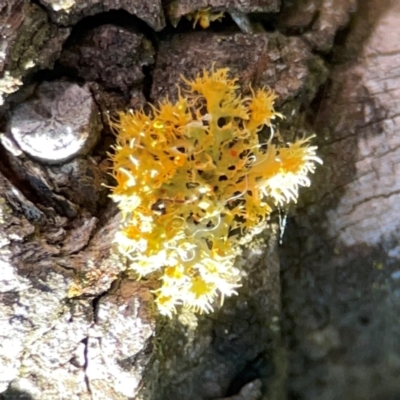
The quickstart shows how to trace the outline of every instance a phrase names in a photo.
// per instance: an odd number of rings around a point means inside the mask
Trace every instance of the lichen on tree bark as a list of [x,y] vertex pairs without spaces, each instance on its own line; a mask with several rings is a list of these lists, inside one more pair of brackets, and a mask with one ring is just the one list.
[[[398,12],[396,2],[370,0],[358,11],[353,0],[327,1],[201,1],[199,7],[228,14],[202,33],[183,17],[195,7],[184,0],[159,2],[82,0],[63,2],[0,1],[0,126],[2,145],[0,149],[0,317],[0,390],[6,400],[22,395],[32,398],[167,399],[283,399],[289,393],[311,399],[333,399],[339,390],[351,399],[388,398],[400,391],[394,376],[399,355],[397,346],[398,236],[396,223],[397,185],[396,96],[398,51],[395,36]],[[325,164],[311,190],[303,194],[298,210],[289,221],[278,256],[278,225],[271,220],[270,228],[238,262],[243,264],[244,288],[213,314],[196,319],[187,312],[168,322],[158,317],[151,297],[155,281],[136,282],[124,276],[125,265],[111,244],[120,219],[115,206],[106,199],[110,182],[108,152],[115,139],[107,124],[107,112],[138,107],[173,93],[180,74],[191,77],[214,62],[229,66],[244,86],[269,86],[279,93],[278,109],[290,117],[280,125],[281,134],[290,140],[296,135],[315,130]],[[39,84],[61,82],[85,87],[101,123],[101,134],[85,150],[51,165],[21,149],[10,131],[11,117],[22,104],[31,102]],[[245,22],[237,28],[234,17],[238,11]],[[168,17],[177,28],[163,28]],[[97,129],[90,117],[85,128]]]

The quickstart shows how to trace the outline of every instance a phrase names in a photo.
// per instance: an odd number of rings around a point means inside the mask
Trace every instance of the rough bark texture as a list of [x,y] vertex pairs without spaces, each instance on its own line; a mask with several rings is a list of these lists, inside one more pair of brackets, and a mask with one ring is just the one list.
[[0,3],[0,71],[1,75],[0,82],[0,105],[4,104],[4,100],[7,95],[16,91],[22,84],[22,79],[33,72],[45,68],[52,68],[56,60],[60,54],[62,45],[70,33],[70,29],[56,26],[49,21],[49,18],[45,11],[38,6],[27,1],[15,0],[2,0]]
[[74,69],[78,75],[86,81],[93,82],[97,82],[102,85],[107,89],[118,89],[124,92],[132,89],[132,87],[142,84],[145,77],[142,69],[154,63],[154,51],[152,43],[143,34],[132,32],[132,29],[128,29],[112,25],[102,25],[86,33],[86,35],[77,37],[62,55],[61,61],[66,67]]
[[[367,0],[357,7],[356,0],[306,0],[190,1],[74,0],[56,1],[0,0],[0,333],[0,399],[14,399],[272,400],[396,399],[400,394],[399,288],[400,245],[396,206],[400,203],[398,114],[400,49],[399,44],[400,1]],[[216,66],[228,66],[244,88],[270,86],[279,94],[277,108],[288,117],[280,126],[284,137],[315,131],[324,165],[313,178],[313,187],[303,192],[298,209],[290,215],[280,249],[277,240],[284,227],[272,220],[266,232],[254,240],[238,262],[243,271],[243,285],[238,295],[229,299],[212,314],[197,318],[187,311],[167,320],[158,316],[151,291],[157,287],[156,279],[132,280],[124,273],[126,265],[112,244],[121,217],[107,196],[110,181],[107,153],[115,140],[108,126],[109,113],[157,101],[167,95],[173,100],[181,74],[190,78],[214,62]],[[225,11],[231,15],[201,32],[179,18],[207,7],[209,12]],[[174,25],[163,29],[167,18]]]
[[295,33],[301,37],[307,43],[315,49],[322,52],[326,52],[330,51],[334,43],[335,38],[339,31],[344,29],[348,24],[351,13],[355,12],[357,8],[357,4],[356,0],[310,0],[290,1],[290,0],[283,3],[282,11],[277,18],[277,24],[280,29],[288,33]]
[[77,22],[82,18],[113,10],[123,10],[135,16],[146,23],[154,29],[158,31],[164,27],[165,23],[162,7],[161,0],[144,1],[140,0],[51,0],[40,0],[40,3],[44,5],[48,10],[53,20],[62,25],[71,25]]
[[[267,33],[251,35],[241,34],[216,34],[205,32],[197,32],[178,35],[171,40],[161,42],[154,74],[151,98],[156,99],[166,94],[172,99],[177,99],[176,82],[180,82],[180,78],[183,74],[187,77],[195,76],[196,71],[202,70],[210,65],[210,60],[215,63],[216,67],[228,66],[234,75],[240,78],[239,83],[243,88],[245,94],[250,94],[250,86],[267,86],[275,90],[279,96],[279,103],[289,102],[292,109],[297,105],[297,109],[312,99],[325,76],[326,72],[323,62],[319,58],[312,55],[309,48],[299,38],[287,38],[283,35]],[[316,74],[309,74],[310,65],[315,69]],[[302,99],[296,104],[295,98]]]

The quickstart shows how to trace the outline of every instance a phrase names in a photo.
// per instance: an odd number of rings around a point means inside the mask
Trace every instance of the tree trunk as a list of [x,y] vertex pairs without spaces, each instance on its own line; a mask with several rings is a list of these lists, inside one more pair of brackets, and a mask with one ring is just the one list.
[[[398,153],[396,129],[399,56],[397,23],[400,1],[311,0],[198,0],[118,0],[0,1],[0,152],[0,397],[6,399],[95,399],[196,400],[319,399],[393,399],[400,394],[398,375],[400,348],[397,324],[399,308],[399,230],[396,216]],[[302,192],[298,206],[274,213],[265,231],[251,243],[237,262],[243,272],[242,288],[211,314],[198,316],[183,310],[170,320],[157,314],[152,292],[159,282],[152,278],[136,280],[126,275],[126,265],[113,242],[122,217],[107,195],[112,182],[108,153],[115,140],[109,125],[109,115],[169,97],[176,100],[179,76],[191,77],[214,64],[229,67],[246,94],[253,88],[268,86],[278,93],[276,109],[287,117],[280,125],[280,134],[287,140],[314,132],[323,164],[312,178],[312,186]]]

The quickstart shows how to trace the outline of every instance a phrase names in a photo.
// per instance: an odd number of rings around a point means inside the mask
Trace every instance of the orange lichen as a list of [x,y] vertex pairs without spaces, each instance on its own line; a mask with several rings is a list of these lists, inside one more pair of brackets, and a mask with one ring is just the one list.
[[299,187],[310,185],[308,174],[314,171],[316,162],[322,162],[316,155],[316,147],[309,145],[310,137],[286,144],[260,143],[259,132],[265,126],[273,133],[273,121],[282,115],[274,110],[275,93],[267,88],[251,92],[251,96],[243,98],[237,93],[237,79],[229,79],[227,67],[204,72],[193,80],[184,80],[188,88],[183,96],[180,92],[176,103],[165,100],[152,110],[151,117],[142,111],[120,112],[118,122],[112,123],[118,137],[113,156],[113,174],[117,183],[111,195],[122,211],[123,221],[116,238],[120,250],[130,261],[130,269],[142,276],[158,271],[162,271],[156,302],[162,314],[171,315],[179,304],[196,311],[209,312],[216,296],[231,296],[240,284],[240,272],[234,265],[235,258],[240,252],[240,246],[265,227],[267,219],[274,207],[297,200]]

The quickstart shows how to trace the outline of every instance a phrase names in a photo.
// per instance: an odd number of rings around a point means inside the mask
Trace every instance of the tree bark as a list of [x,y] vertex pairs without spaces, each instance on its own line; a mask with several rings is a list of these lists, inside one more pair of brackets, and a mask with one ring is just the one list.
[[[400,347],[398,341],[399,241],[397,217],[398,192],[397,99],[399,88],[398,1],[319,0],[250,0],[158,1],[126,0],[0,1],[0,128],[1,134],[0,185],[0,395],[5,399],[216,399],[394,399],[400,392],[398,376]],[[278,93],[277,110],[287,116],[279,131],[286,140],[315,132],[323,165],[312,178],[312,187],[303,192],[297,208],[291,208],[285,230],[286,210],[280,210],[271,219],[264,233],[257,237],[237,261],[243,271],[243,287],[212,314],[199,316],[184,311],[170,320],[159,316],[153,301],[154,279],[133,280],[125,274],[126,266],[112,242],[122,216],[108,197],[110,159],[107,154],[115,140],[109,125],[109,114],[176,96],[180,75],[191,77],[214,64],[228,67],[244,89],[268,86]],[[193,12],[206,9],[204,14],[226,12],[222,21],[209,19],[209,29],[193,28]]]

